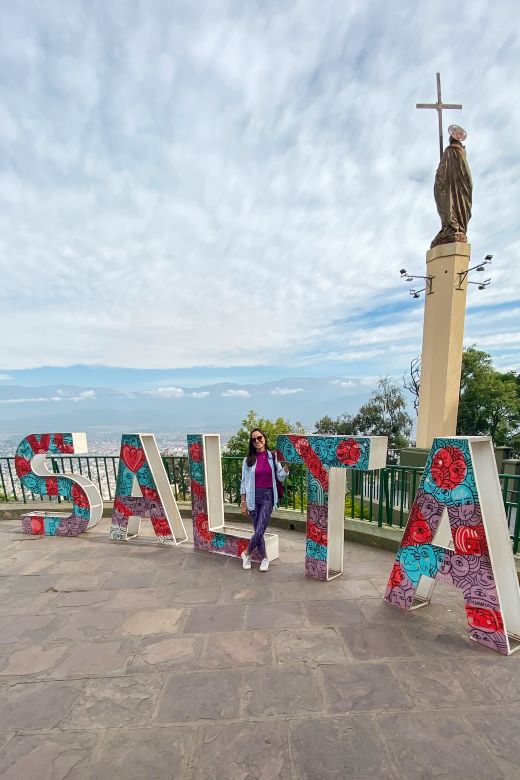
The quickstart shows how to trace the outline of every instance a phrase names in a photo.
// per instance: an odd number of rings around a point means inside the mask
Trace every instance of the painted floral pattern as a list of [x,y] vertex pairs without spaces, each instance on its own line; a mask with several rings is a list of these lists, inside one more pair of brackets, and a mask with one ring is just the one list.
[[[30,492],[44,497],[55,498],[59,497],[72,502],[73,509],[70,515],[35,512],[26,514],[21,517],[22,532],[29,534],[59,536],[75,536],[87,530],[91,517],[91,505],[85,489],[70,476],[60,475],[46,477],[33,474],[31,462],[35,455],[55,455],[74,454],[73,437],[71,433],[45,433],[43,434],[30,434],[21,441],[17,448],[15,456],[15,470],[24,489]],[[96,490],[92,482],[89,489]]]
[[[471,637],[476,641],[503,654],[507,654],[507,641],[482,517],[469,442],[459,439],[436,439],[433,444],[387,586],[385,596],[387,602],[406,610],[412,607],[421,575],[454,585],[462,590]],[[432,543],[444,511],[447,511],[454,545],[453,550],[437,546]]]
[[[152,472],[148,464],[145,451],[139,434],[123,434],[121,442],[120,456],[110,534],[110,538],[117,541],[123,541],[127,539],[129,517],[136,517],[149,519],[159,542],[166,543],[175,543],[175,537],[162,502],[160,498]],[[143,496],[132,496],[132,490],[135,478]]]
[[[191,490],[194,548],[198,549],[237,558],[247,549],[249,542],[249,537],[243,537],[210,530],[209,526],[204,464],[204,448],[202,435],[187,435],[188,444],[189,466]],[[256,549],[251,559],[260,563],[261,557]]]
[[283,459],[289,462],[304,463],[308,469],[307,486],[307,514],[305,576],[324,581],[328,580],[328,510],[329,468],[334,467],[367,471],[370,457],[370,437],[305,436],[285,434],[277,437],[277,446]]

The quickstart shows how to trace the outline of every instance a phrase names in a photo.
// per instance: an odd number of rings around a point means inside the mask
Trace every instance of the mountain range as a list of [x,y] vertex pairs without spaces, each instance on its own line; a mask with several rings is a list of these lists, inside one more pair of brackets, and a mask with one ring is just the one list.
[[268,418],[283,417],[293,422],[300,421],[307,430],[312,430],[315,422],[324,415],[336,416],[345,413],[355,413],[370,395],[371,388],[361,380],[332,377],[321,378],[310,377],[288,378],[257,384],[218,383],[195,387],[160,386],[150,390],[125,391],[104,387],[52,384],[38,386],[0,385],[0,431],[24,435],[28,432],[86,430],[101,427],[117,430],[164,431],[211,431],[236,430],[250,409]]

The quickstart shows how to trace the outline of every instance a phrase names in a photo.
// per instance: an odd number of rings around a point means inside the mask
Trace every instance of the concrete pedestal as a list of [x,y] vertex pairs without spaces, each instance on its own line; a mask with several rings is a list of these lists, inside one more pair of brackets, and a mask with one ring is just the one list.
[[511,448],[506,446],[498,446],[494,448],[495,455],[495,459],[497,464],[497,469],[499,474],[505,473],[504,470],[504,463],[510,460],[511,456]]
[[426,291],[423,336],[417,441],[417,447],[429,449],[435,437],[453,436],[456,432],[461,370],[467,286],[467,276],[461,284],[460,275],[468,271],[471,246],[463,243],[453,243],[437,246],[426,253],[427,276],[431,277],[431,292]]

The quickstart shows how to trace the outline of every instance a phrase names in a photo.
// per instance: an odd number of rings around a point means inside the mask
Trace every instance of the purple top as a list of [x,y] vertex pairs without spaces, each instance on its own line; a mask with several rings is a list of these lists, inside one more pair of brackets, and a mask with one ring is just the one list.
[[256,454],[255,488],[273,488],[273,483],[272,470],[267,455],[267,450]]

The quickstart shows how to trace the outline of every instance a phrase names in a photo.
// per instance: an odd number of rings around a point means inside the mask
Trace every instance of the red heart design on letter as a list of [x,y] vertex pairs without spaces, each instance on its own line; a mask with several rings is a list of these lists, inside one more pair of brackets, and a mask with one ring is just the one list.
[[122,448],[121,455],[125,464],[131,471],[135,473],[141,468],[145,461],[144,451],[142,449],[125,444]]

